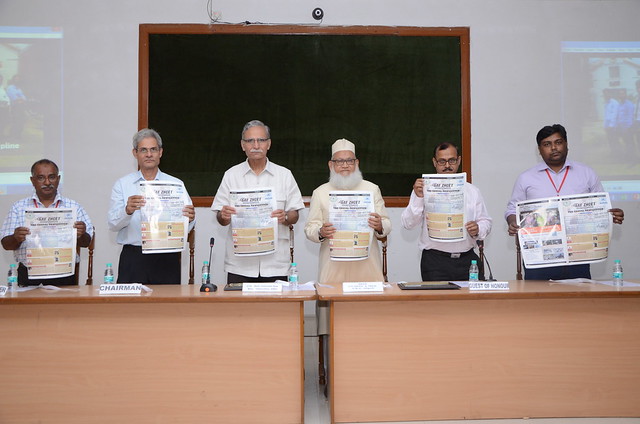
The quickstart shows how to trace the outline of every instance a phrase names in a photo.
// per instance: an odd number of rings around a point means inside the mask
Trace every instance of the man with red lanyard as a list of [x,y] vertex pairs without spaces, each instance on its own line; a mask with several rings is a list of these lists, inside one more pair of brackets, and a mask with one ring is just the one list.
[[[516,203],[525,200],[551,197],[558,195],[571,195],[605,191],[600,180],[593,169],[584,164],[567,159],[568,148],[567,143],[567,134],[565,128],[559,124],[543,127],[536,136],[539,152],[544,161],[520,174],[514,185],[511,198],[508,204],[505,215],[508,225],[509,235],[516,235],[519,228],[516,217]],[[591,278],[589,264],[581,264],[532,269],[525,268],[525,280],[538,280],[582,278]],[[613,222],[620,225],[624,219],[624,213],[622,209],[614,208],[609,210],[613,216]]]
[[70,199],[60,196],[57,189],[60,181],[59,169],[55,163],[47,159],[41,159],[33,164],[30,179],[36,192],[31,196],[14,203],[2,226],[1,233],[1,244],[5,250],[13,250],[16,261],[19,262],[18,273],[18,284],[24,286],[44,284],[53,285],[71,285],[75,284],[74,276],[46,279],[28,279],[28,268],[24,265],[27,261],[25,240],[30,231],[25,225],[24,213],[26,208],[77,208],[77,220],[74,225],[77,230],[77,244],[82,247],[89,246],[94,231],[90,218],[83,208],[76,202]]

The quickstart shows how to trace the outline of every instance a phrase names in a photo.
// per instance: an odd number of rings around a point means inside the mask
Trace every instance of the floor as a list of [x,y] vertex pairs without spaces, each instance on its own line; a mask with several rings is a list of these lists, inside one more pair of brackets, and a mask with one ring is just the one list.
[[[330,424],[330,413],[328,400],[324,395],[324,387],[319,385],[317,360],[318,356],[318,337],[313,335],[307,335],[305,339],[305,424]],[[640,418],[558,418],[554,419],[512,419],[478,420],[420,421],[389,423],[384,424],[640,424]],[[305,334],[315,334],[315,323],[309,317],[305,317]],[[375,423],[364,423],[368,424],[377,424]]]

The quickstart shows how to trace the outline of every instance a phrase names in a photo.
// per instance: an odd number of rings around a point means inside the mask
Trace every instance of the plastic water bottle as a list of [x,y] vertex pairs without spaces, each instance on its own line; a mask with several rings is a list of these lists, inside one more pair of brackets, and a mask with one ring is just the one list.
[[210,278],[210,270],[209,263],[208,261],[204,261],[203,263],[201,275],[202,275],[202,284],[205,284],[209,282]]
[[292,290],[298,290],[299,288],[298,272],[296,263],[291,263],[288,275],[289,288]]
[[469,282],[478,282],[479,280],[479,271],[478,267],[477,262],[476,260],[472,260],[471,263],[469,270]]
[[8,273],[7,282],[8,291],[15,291],[17,287],[18,283],[18,273],[16,268],[16,264],[11,263],[10,266]]
[[613,282],[615,286],[623,286],[623,269],[620,260],[616,260],[614,261],[613,272]]
[[107,262],[106,267],[104,274],[104,283],[109,284],[113,284],[114,282],[114,274],[112,266],[112,264]]

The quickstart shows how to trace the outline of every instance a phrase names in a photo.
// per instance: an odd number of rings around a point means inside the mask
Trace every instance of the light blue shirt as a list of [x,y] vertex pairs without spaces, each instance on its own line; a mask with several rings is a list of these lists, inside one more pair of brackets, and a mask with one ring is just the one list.
[[508,204],[505,214],[505,219],[516,212],[516,203],[520,201],[552,197],[559,195],[572,195],[596,192],[605,192],[601,182],[594,170],[588,166],[579,162],[566,160],[562,169],[557,173],[548,167],[544,161],[520,174],[514,185],[511,198]]
[[[108,225],[110,230],[118,232],[116,239],[117,243],[124,245],[128,244],[138,246],[142,246],[141,219],[141,215],[139,209],[129,216],[125,211],[128,198],[131,196],[140,194],[138,183],[145,180],[141,172],[138,171],[127,175],[118,180],[114,185],[112,191],[108,216]],[[158,180],[178,182],[182,183],[182,181],[170,175],[163,173],[159,169],[154,180]],[[191,231],[195,225],[195,219],[189,223],[188,231]]]

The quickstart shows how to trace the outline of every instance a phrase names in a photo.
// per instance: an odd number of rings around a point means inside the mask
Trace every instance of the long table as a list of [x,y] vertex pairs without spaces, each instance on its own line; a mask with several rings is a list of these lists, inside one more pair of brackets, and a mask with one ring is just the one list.
[[135,296],[99,296],[97,286],[80,286],[69,291],[49,292],[41,289],[7,295],[0,300],[0,423],[80,423],[302,423],[304,410],[303,379],[303,301],[316,299],[315,290],[280,294],[244,295],[240,292],[199,293],[199,286],[151,286],[154,292]]
[[511,281],[506,292],[472,292],[465,288],[457,290],[402,291],[393,283],[381,293],[343,294],[341,285],[318,286],[318,299],[329,301],[331,309],[329,384],[332,422],[357,422],[544,417],[639,417],[640,413],[640,294],[638,287],[617,289],[603,284],[584,283],[572,285],[538,281]]

